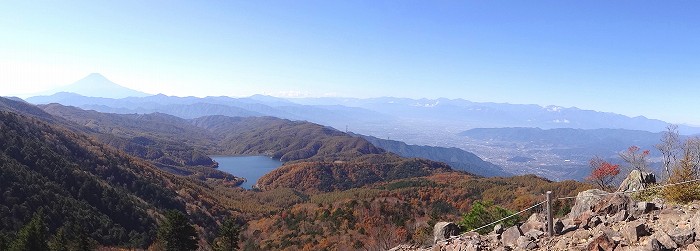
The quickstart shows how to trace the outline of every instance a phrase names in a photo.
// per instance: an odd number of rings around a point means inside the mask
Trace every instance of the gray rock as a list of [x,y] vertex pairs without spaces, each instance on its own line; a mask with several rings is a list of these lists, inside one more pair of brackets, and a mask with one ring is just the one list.
[[569,248],[567,248],[569,244],[566,240],[562,239],[560,239],[554,246],[554,250],[566,250]]
[[513,226],[505,230],[501,236],[501,241],[504,246],[507,246],[514,247],[517,245],[517,241],[519,237],[523,235],[522,232],[518,226]]
[[695,215],[690,218],[690,227],[694,229],[695,233],[696,239],[700,239],[700,211],[697,211]]
[[562,235],[572,231],[574,231],[578,229],[578,226],[576,225],[568,225],[563,228],[561,233]]
[[639,220],[638,221],[634,221],[629,223],[623,228],[622,227],[621,232],[624,238],[630,243],[636,242],[638,241],[640,237],[649,235],[650,234],[646,225],[643,221]]
[[561,235],[563,230],[564,226],[563,222],[559,219],[557,219],[553,224],[553,231],[555,235]]
[[658,210],[665,208],[665,206],[666,204],[664,199],[659,197],[656,197],[652,199],[652,203],[656,204],[655,205],[655,209],[660,209]]
[[660,230],[652,234],[652,238],[657,240],[661,245],[663,249],[669,249],[673,250],[677,248],[678,248],[678,246],[675,242],[669,235],[664,232]]
[[597,203],[593,207],[593,212],[602,215],[614,215],[623,210],[629,211],[629,209],[633,208],[633,201],[628,195],[622,194],[613,194],[603,198]]
[[494,226],[494,231],[495,233],[500,235],[501,234],[504,232],[504,229],[502,224],[498,224]]
[[650,251],[660,251],[664,250],[664,248],[662,244],[655,238],[650,238],[647,243],[645,250]]
[[525,233],[524,232],[524,236],[528,237],[532,239],[538,239],[543,236],[544,236],[545,233],[542,231],[535,229],[531,229],[531,230]]
[[434,243],[437,243],[439,241],[444,240],[452,236],[460,235],[459,234],[460,230],[458,225],[452,222],[439,222],[435,224],[433,233],[434,235]]
[[400,245],[395,247],[388,250],[389,251],[409,251],[418,250],[418,247],[412,245],[406,244],[402,244]]
[[576,230],[578,231],[573,232],[573,236],[572,237],[576,239],[582,240],[586,240],[591,237],[591,235],[589,231],[582,229]]
[[594,217],[593,217],[589,220],[588,225],[587,223],[588,228],[594,228],[600,224],[603,223],[600,217],[596,216]]
[[[447,241],[440,242],[433,246],[431,250],[442,251],[452,250],[455,251],[459,250],[460,251],[479,251],[483,249],[482,245],[481,240],[478,234],[472,232],[473,234],[468,233],[457,238],[451,239]],[[413,249],[416,250],[425,250],[423,249]]]
[[589,210],[582,213],[572,221],[573,223],[574,224],[579,226],[582,228],[587,228],[588,224],[594,213],[590,210]]
[[693,243],[695,244],[691,244],[686,247],[686,251],[700,251],[700,243]]
[[644,202],[638,202],[636,206],[636,207],[640,212],[641,214],[645,214],[650,212],[656,209],[656,205],[655,204],[651,202],[647,202],[643,201]]
[[629,215],[627,211],[628,210],[622,210],[613,215],[612,217],[608,218],[608,222],[614,223],[618,222],[622,222],[626,220],[627,219]]
[[575,203],[570,212],[567,218],[575,219],[585,212],[590,211],[596,203],[597,204],[605,195],[609,194],[607,192],[597,189],[592,189],[590,190],[582,191],[576,196]]
[[586,246],[586,250],[600,250],[613,251],[617,245],[615,242],[604,233],[601,233],[593,238],[588,242]]
[[694,242],[696,236],[695,232],[689,229],[683,229],[677,228],[668,232],[668,236],[679,246],[685,246]]
[[484,240],[491,243],[499,243],[500,239],[500,234],[492,233],[493,234],[489,234],[485,236],[484,235]]
[[656,182],[655,174],[648,172],[641,172],[638,170],[633,170],[622,182],[617,191],[620,192],[625,192],[638,191],[647,187],[647,186]]
[[520,226],[521,231],[523,232],[527,232],[531,230],[537,230],[544,231],[545,229],[544,217],[540,214],[534,213]]
[[537,248],[537,244],[530,238],[526,236],[519,236],[517,240],[517,248],[523,250],[531,250]]

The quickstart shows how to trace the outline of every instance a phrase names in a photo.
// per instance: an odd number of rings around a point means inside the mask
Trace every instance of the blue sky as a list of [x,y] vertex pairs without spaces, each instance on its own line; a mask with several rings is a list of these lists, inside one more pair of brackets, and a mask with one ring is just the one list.
[[98,72],[119,84],[146,92],[182,96],[246,96],[259,93],[280,96],[406,97],[417,98],[460,98],[476,101],[502,102],[568,106],[656,118],[678,123],[700,124],[698,95],[700,90],[700,1],[487,1],[66,1],[4,1],[0,10],[0,95],[15,95],[38,92],[74,82],[92,72]]

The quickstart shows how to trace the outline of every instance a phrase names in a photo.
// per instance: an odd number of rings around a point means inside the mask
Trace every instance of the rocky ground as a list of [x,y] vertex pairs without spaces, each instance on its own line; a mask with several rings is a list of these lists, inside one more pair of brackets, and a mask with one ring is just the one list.
[[700,250],[700,201],[684,205],[670,205],[659,199],[652,201],[636,201],[624,194],[609,194],[600,190],[588,190],[578,194],[575,205],[566,217],[554,221],[554,237],[548,237],[546,233],[546,221],[544,215],[534,213],[523,224],[505,229],[498,225],[490,234],[482,235],[472,232],[446,238],[455,232],[456,225],[452,223],[438,223],[435,228],[436,242],[432,247],[416,247],[405,245],[396,247],[391,250],[429,250],[433,251],[502,250],[652,250]]

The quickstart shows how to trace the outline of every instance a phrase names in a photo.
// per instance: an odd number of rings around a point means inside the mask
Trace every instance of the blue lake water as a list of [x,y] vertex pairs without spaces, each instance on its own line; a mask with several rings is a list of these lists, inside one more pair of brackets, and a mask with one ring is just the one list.
[[209,156],[214,160],[219,163],[218,169],[231,174],[235,176],[244,178],[248,180],[240,185],[246,189],[251,189],[253,185],[257,182],[257,180],[265,174],[275,169],[283,164],[283,162],[264,156]]

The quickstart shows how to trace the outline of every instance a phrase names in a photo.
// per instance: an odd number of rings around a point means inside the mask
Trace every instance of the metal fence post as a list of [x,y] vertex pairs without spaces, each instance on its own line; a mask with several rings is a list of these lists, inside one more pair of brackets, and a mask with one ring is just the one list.
[[547,227],[548,235],[549,237],[553,237],[554,233],[553,232],[553,223],[552,202],[551,198],[552,192],[547,190],[546,194],[547,214]]

